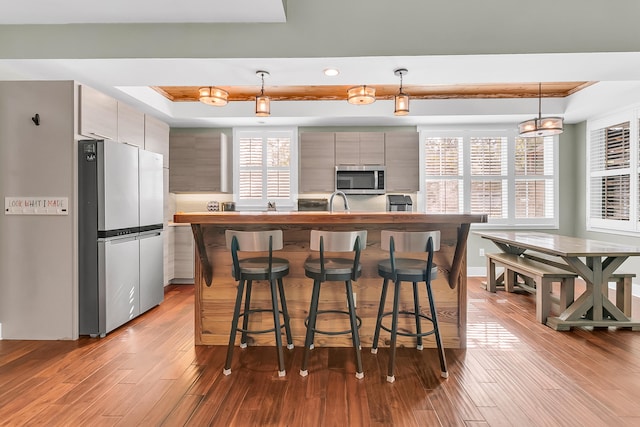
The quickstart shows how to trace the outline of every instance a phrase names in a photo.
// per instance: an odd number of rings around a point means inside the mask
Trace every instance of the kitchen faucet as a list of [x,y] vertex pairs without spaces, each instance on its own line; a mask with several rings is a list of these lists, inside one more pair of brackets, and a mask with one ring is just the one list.
[[350,210],[348,202],[346,195],[343,191],[336,190],[331,194],[329,202],[329,208],[330,212],[333,212],[333,202],[335,195],[339,195],[343,198],[344,202],[344,208],[345,212]]

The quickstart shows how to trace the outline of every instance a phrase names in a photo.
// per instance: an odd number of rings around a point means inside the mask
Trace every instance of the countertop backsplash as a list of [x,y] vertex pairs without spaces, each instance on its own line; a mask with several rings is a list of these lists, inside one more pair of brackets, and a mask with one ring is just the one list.
[[[233,202],[233,194],[213,193],[177,193],[175,194],[171,193],[172,198],[175,202],[175,208],[173,212],[207,212],[207,203],[211,201],[226,202]],[[369,195],[348,195],[349,206],[351,211],[369,212],[381,212],[386,211],[386,195],[380,195],[373,196]],[[324,193],[310,194],[299,195],[298,199],[313,198],[324,198],[329,199],[331,194]],[[334,211],[339,212],[344,210],[344,205],[341,197],[334,197]],[[415,193],[410,194],[415,204]],[[275,206],[279,207],[277,201]],[[297,206],[296,202],[293,206]]]

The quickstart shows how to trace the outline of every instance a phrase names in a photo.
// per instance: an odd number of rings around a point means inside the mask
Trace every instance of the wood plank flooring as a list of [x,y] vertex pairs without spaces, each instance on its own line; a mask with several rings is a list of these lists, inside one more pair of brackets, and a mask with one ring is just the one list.
[[[489,293],[482,289],[479,278],[469,278],[468,349],[446,349],[450,376],[447,380],[440,378],[436,350],[398,349],[395,384],[385,382],[387,353],[384,347],[375,355],[363,348],[365,380],[356,380],[352,348],[316,348],[310,361],[308,378],[297,375],[302,358],[302,348],[286,351],[287,377],[279,378],[276,371],[276,355],[273,347],[236,348],[232,375],[221,374],[227,348],[220,346],[193,346],[193,286],[168,286],[164,303],[102,339],[83,338],[77,341],[0,341],[0,425],[97,426],[443,426],[640,426],[640,333],[613,329],[556,331],[535,322],[534,297],[528,294]],[[636,302],[634,312],[640,316]]]

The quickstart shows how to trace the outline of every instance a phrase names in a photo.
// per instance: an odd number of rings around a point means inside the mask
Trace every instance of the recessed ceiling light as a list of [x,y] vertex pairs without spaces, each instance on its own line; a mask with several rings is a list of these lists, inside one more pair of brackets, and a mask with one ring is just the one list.
[[336,76],[339,74],[339,70],[335,68],[328,68],[324,69],[324,74],[327,76]]

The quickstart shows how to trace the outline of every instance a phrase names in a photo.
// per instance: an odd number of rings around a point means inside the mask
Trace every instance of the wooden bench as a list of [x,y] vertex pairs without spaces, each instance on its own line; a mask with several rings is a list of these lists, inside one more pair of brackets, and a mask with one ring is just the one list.
[[531,279],[531,284],[519,284],[518,286],[536,295],[536,320],[544,324],[550,312],[552,299],[551,291],[553,282],[560,282],[560,297],[557,301],[562,311],[574,300],[574,289],[576,274],[560,268],[514,254],[502,253],[486,254],[487,262],[487,291],[496,292],[496,264],[505,268],[504,277],[505,291],[512,292],[516,283],[516,273]]

